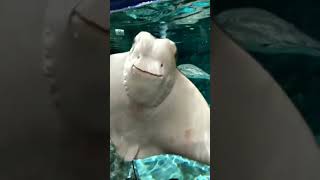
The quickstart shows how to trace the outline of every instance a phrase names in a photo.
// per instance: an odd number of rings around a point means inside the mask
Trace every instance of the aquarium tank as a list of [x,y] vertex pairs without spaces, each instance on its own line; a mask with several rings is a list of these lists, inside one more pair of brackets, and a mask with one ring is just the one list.
[[313,133],[316,141],[320,144],[320,33],[320,26],[315,17],[320,17],[320,2],[306,0],[302,1],[293,1],[287,0],[279,1],[273,0],[263,1],[249,0],[243,1],[223,0],[219,2],[219,6],[215,6],[214,15],[219,25],[225,31],[243,48],[249,52],[272,76],[279,84],[303,116]]
[[[178,51],[177,58],[177,68],[188,78],[195,84],[205,98],[209,105],[211,104],[210,87],[210,10],[210,0],[170,0],[144,1],[111,0],[110,29],[110,54],[119,53],[129,51],[132,45],[134,37],[141,31],[146,31],[158,38],[167,38],[175,42]],[[210,179],[210,166],[193,161],[177,155],[169,154],[164,154],[137,160],[130,162],[126,162],[118,156],[113,145],[110,143],[110,174],[112,180],[134,179],[145,180],[161,179],[166,180],[172,179],[187,180],[206,180]]]

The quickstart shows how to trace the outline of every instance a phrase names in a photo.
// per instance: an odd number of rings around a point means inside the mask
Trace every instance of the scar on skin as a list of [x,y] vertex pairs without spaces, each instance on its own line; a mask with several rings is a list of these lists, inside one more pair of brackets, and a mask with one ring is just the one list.
[[186,129],[184,133],[184,136],[187,141],[190,141],[191,139],[192,133],[192,129],[190,128],[188,129]]

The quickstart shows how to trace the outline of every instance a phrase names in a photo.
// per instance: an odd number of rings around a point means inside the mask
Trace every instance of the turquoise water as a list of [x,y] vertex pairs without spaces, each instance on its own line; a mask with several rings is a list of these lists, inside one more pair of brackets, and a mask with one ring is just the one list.
[[[117,12],[112,13],[110,17],[110,40],[111,54],[128,51],[131,47],[133,39],[140,31],[147,31],[159,38],[168,38],[175,42],[178,50],[177,65],[179,70],[194,83],[203,95],[209,104],[211,104],[210,92],[210,0],[204,0],[197,1],[193,0],[174,0],[172,1],[159,1],[155,3],[151,3],[137,8],[132,8]],[[126,163],[117,155],[113,146],[111,145],[110,153],[111,179],[117,179],[122,180],[128,177],[142,179],[140,180],[165,179],[176,178],[180,180],[205,180],[210,179],[210,166],[204,165],[194,161],[175,155],[163,155],[155,156],[140,160],[137,160],[132,163]]]

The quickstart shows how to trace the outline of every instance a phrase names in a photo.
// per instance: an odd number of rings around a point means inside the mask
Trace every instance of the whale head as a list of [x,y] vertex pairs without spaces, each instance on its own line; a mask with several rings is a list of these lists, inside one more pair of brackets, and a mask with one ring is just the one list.
[[176,54],[177,50],[174,42],[168,39],[157,39],[147,32],[141,32],[135,37],[133,45],[127,56],[124,69],[124,85],[128,96],[130,100],[137,104],[149,107],[155,107],[162,103],[169,94],[174,84],[176,76]]

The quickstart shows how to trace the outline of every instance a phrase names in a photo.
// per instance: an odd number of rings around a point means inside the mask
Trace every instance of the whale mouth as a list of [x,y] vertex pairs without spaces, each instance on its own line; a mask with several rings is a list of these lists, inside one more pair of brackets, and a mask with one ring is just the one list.
[[159,74],[155,74],[148,71],[143,70],[139,68],[134,65],[132,65],[132,69],[134,69],[146,74],[157,77],[163,77],[163,75]]

